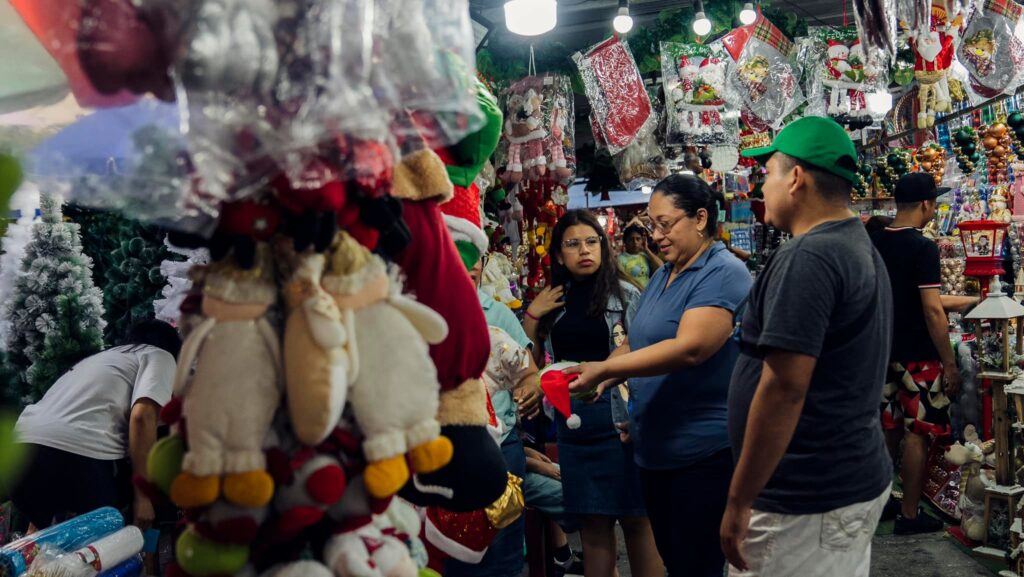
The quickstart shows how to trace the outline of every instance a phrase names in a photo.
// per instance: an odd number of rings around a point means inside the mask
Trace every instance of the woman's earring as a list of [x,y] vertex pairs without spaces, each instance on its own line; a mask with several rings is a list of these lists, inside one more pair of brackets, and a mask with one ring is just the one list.
[[700,238],[704,238],[704,234],[703,231],[698,231],[698,235]]

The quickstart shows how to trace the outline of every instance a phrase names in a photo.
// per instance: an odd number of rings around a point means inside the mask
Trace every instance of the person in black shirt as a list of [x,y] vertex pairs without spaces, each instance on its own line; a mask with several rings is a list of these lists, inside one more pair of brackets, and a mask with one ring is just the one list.
[[901,418],[904,430],[902,472],[904,494],[901,513],[896,517],[896,534],[910,534],[942,530],[942,522],[923,514],[918,506],[926,474],[925,467],[928,437],[948,434],[951,430],[948,409],[951,399],[959,390],[961,378],[948,337],[948,321],[940,295],[940,261],[938,246],[922,234],[921,228],[934,217],[937,197],[948,189],[937,188],[931,174],[911,173],[900,179],[894,191],[898,214],[890,225],[870,232],[870,237],[885,263],[891,283],[894,307],[893,336],[889,370],[882,401],[882,423],[888,437],[890,451],[894,456],[898,443]]

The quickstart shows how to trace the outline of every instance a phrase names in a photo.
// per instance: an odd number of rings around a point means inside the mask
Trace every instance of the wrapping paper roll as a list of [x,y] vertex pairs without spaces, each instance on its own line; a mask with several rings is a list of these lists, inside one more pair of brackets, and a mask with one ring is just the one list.
[[124,518],[115,508],[104,507],[43,530],[13,542],[0,550],[0,577],[18,577],[26,571],[43,545],[50,545],[66,551],[73,550],[98,540],[124,527]]
[[83,563],[91,567],[98,572],[115,567],[137,555],[142,551],[144,544],[143,534],[139,528],[134,526],[128,526],[118,531],[75,551],[75,553]]
[[138,577],[142,575],[143,571],[143,560],[141,555],[137,555],[113,567],[98,574],[97,577]]

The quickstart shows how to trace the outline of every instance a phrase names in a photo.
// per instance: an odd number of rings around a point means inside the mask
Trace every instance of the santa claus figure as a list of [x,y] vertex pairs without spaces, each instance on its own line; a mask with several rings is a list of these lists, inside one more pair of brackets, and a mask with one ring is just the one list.
[[915,53],[915,77],[919,83],[919,110],[917,122],[919,128],[929,128],[934,126],[936,112],[947,112],[952,109],[947,76],[952,64],[954,52],[954,45],[962,24],[962,14],[957,14],[955,18],[950,20],[945,0],[937,0],[932,3],[930,26],[927,30],[911,31],[909,38]]

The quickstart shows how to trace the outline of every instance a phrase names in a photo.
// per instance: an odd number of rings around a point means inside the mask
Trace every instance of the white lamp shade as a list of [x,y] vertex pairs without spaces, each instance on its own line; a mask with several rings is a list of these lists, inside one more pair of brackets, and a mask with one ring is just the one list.
[[509,31],[522,36],[536,36],[551,31],[557,23],[557,0],[509,0],[504,5],[506,26]]
[[704,36],[711,32],[711,21],[706,16],[704,12],[698,12],[693,23],[693,29],[696,34],[700,36]]
[[757,15],[753,7],[752,3],[748,2],[744,4],[744,5],[739,15],[739,18],[742,24],[747,25],[752,24],[756,19]]
[[876,118],[882,118],[892,109],[893,103],[893,99],[892,94],[887,91],[880,91],[867,94],[867,105],[869,113]]
[[628,33],[633,28],[633,20],[628,12],[628,8],[623,6],[619,8],[618,13],[613,20],[613,27],[616,32],[622,34]]

